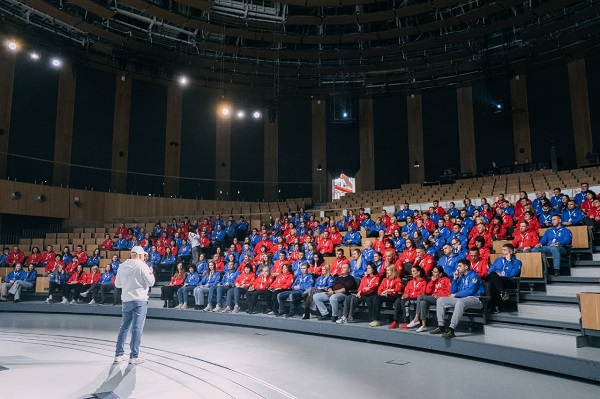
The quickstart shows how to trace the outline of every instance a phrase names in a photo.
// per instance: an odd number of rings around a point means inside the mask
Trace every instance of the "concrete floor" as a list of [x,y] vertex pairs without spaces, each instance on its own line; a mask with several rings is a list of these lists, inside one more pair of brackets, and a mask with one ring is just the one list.
[[0,340],[0,383],[3,397],[59,399],[74,398],[338,398],[343,396],[353,398],[497,398],[518,397],[547,398],[568,397],[581,399],[598,397],[598,385],[476,361],[389,346],[276,331],[188,322],[148,319],[143,338],[141,356],[147,360],[140,366],[112,365],[116,335],[120,321],[118,317],[9,313],[1,315]]

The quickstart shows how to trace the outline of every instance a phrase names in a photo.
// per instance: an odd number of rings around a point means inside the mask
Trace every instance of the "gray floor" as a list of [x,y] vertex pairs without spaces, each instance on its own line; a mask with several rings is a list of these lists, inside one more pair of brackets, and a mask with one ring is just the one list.
[[141,355],[148,360],[141,366],[112,365],[114,342],[120,321],[118,317],[5,313],[1,315],[0,340],[0,383],[3,397],[86,398],[333,398],[344,396],[354,398],[384,397],[393,398],[495,398],[518,397],[547,398],[568,397],[580,399],[598,397],[598,385],[481,362],[381,345],[259,329],[151,319],[147,322]]

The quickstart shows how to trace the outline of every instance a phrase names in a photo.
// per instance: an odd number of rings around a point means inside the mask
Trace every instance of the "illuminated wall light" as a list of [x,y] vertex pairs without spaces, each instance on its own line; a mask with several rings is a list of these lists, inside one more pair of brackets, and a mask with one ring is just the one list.
[[180,76],[178,80],[180,85],[183,86],[187,86],[189,82],[189,81],[188,77],[184,76]]
[[223,107],[221,111],[222,115],[225,116],[229,116],[230,112],[230,109],[227,107]]
[[259,119],[261,117],[261,113],[259,111],[255,111],[253,114],[253,116],[255,119]]
[[7,45],[8,49],[12,51],[17,51],[18,47],[17,43],[14,41],[12,40],[7,43]]
[[31,54],[30,52],[30,58],[35,61],[39,60],[41,58],[40,54],[36,52],[32,52]]
[[51,61],[51,65],[56,68],[60,68],[62,66],[62,62],[61,60],[57,58],[53,58]]
[[240,120],[241,119],[245,118],[245,112],[241,110],[237,112],[237,116]]

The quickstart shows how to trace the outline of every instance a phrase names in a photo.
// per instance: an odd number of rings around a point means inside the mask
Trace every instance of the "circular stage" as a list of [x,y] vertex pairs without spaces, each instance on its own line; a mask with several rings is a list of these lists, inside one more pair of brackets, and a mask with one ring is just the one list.
[[120,317],[84,315],[3,313],[0,331],[0,374],[3,382],[2,389],[4,397],[85,398],[324,398],[347,397],[428,398],[483,397],[487,398],[526,397],[550,397],[597,398],[598,385],[504,366],[423,351],[349,340],[271,330],[170,320],[148,319],[142,342],[141,355],[147,362],[137,366],[130,366],[126,363],[113,365],[114,348]]

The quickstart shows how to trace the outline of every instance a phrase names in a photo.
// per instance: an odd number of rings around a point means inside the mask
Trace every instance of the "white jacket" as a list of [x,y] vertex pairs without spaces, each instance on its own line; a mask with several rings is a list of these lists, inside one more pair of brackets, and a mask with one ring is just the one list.
[[115,286],[118,288],[122,288],[122,293],[121,298],[123,302],[134,301],[148,301],[148,290],[155,282],[155,278],[149,266],[140,259],[128,259],[120,265],[115,282]]

